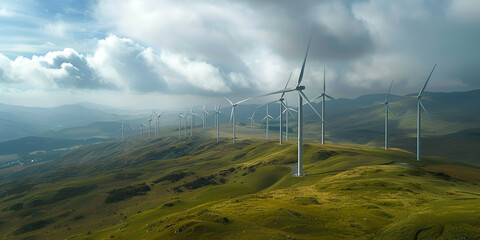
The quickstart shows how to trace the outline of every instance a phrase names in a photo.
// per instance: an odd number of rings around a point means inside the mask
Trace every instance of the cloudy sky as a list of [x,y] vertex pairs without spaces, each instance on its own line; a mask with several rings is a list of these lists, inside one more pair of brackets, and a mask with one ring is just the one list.
[[291,85],[295,85],[308,40],[312,40],[304,81],[309,96],[313,98],[320,93],[323,79],[323,67],[326,66],[327,90],[331,96],[351,98],[365,94],[385,92],[393,79],[394,83],[393,93],[401,95],[419,91],[434,63],[438,65],[427,90],[444,92],[480,89],[480,0],[406,0],[396,1],[374,0],[314,0],[290,1],[282,0],[260,1],[253,0],[233,1],[211,0],[200,1],[180,0],[149,0],[137,1],[97,0],[79,1],[1,0],[0,5],[0,103],[34,106],[53,106],[86,101],[126,108],[154,108],[173,109],[201,102],[205,96],[209,102],[228,96],[236,100],[276,90],[283,87],[289,75],[293,72]]

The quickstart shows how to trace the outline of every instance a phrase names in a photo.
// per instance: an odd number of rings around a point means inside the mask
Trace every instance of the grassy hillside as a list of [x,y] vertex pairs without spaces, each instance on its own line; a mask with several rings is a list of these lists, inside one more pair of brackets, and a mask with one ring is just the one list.
[[123,143],[117,141],[84,146],[50,162],[50,171],[29,174],[0,182],[0,237],[6,239],[205,239],[480,239],[480,197],[480,169],[463,165],[436,157],[426,157],[426,161],[416,162],[412,153],[397,149],[386,151],[374,148],[358,147],[344,147],[311,143],[305,145],[305,177],[293,177],[291,168],[296,162],[296,145],[291,143],[280,145],[275,141],[241,140],[236,144],[230,143],[231,139],[224,139],[219,143],[208,137],[196,137],[184,139],[170,138],[142,142],[134,139],[129,139]]

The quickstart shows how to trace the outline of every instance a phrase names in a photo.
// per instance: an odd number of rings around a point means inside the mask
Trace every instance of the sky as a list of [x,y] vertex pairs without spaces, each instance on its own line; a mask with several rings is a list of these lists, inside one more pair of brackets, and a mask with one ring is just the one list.
[[[396,1],[374,0],[304,0],[300,1],[272,0],[263,1],[247,0],[238,1],[210,0],[122,0],[66,0],[62,1],[44,0],[1,0],[0,5],[0,103],[30,106],[55,106],[85,101],[122,108],[135,109],[150,108],[172,110],[203,104],[203,98],[211,105],[215,102],[225,104],[224,95],[236,101],[283,88],[292,72],[291,87],[296,84],[309,39],[311,43],[303,82],[308,96],[313,99],[321,93],[325,66],[327,93],[335,98],[354,98],[365,94],[385,93],[393,80],[392,94],[403,95],[419,91],[434,65],[438,64],[426,90],[439,92],[466,91],[480,88],[480,0],[402,0]],[[288,96],[291,102],[298,98],[293,93]],[[258,103],[270,99],[254,99]]]

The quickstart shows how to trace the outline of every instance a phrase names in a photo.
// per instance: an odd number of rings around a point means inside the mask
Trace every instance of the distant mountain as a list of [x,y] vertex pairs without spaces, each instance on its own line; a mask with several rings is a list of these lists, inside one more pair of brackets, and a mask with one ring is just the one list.
[[12,105],[0,104],[0,141],[5,141],[32,135],[37,135],[49,130],[56,130],[71,127],[85,125],[97,121],[114,120],[118,120],[118,115],[104,112],[99,110],[86,108],[80,105],[66,105],[52,108],[27,107]]
[[[0,142],[0,155],[28,153],[41,150],[45,151],[52,150],[80,145],[83,145],[99,141],[99,139],[94,139],[92,138],[84,140],[74,139],[61,139],[53,138],[37,137],[31,136],[4,142]],[[102,140],[104,141],[108,139]]]

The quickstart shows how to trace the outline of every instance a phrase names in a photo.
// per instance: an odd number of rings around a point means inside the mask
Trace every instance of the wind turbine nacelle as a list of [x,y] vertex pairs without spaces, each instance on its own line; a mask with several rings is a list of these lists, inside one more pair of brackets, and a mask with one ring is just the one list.
[[296,89],[297,90],[301,91],[305,89],[305,86],[297,86]]

